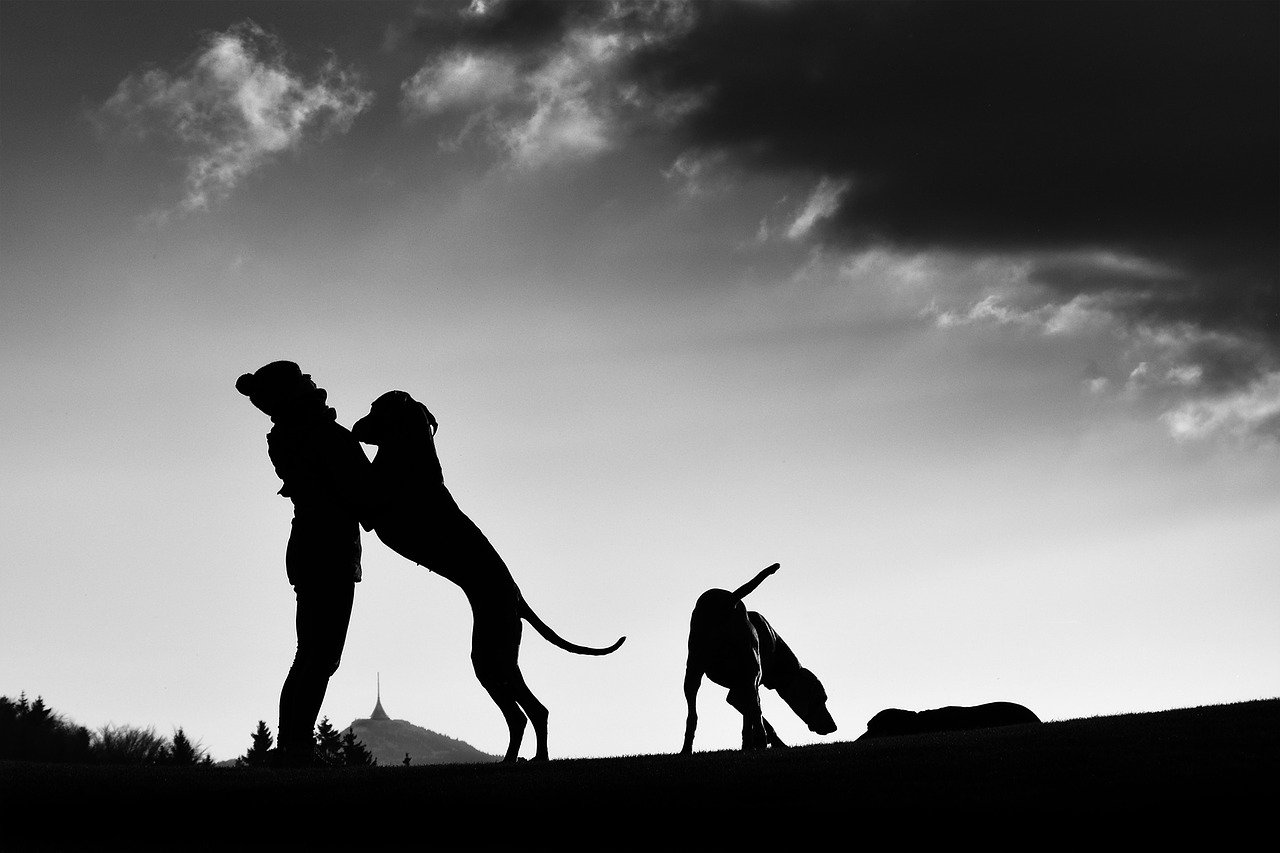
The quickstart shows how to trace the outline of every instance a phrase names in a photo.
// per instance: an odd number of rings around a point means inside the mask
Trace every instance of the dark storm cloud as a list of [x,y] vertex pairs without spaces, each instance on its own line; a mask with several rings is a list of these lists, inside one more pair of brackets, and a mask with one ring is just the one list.
[[1028,273],[1028,280],[1047,287],[1051,299],[1064,300],[1079,295],[1105,294],[1132,321],[1162,324],[1190,321],[1211,329],[1221,329],[1271,340],[1273,345],[1280,344],[1277,334],[1277,288],[1274,266],[1269,270],[1266,263],[1275,253],[1267,254],[1265,241],[1260,240],[1251,257],[1245,249],[1240,259],[1215,262],[1211,257],[1189,255],[1176,246],[1152,247],[1154,253],[1187,265],[1183,267],[1139,265],[1133,268],[1098,263],[1093,257],[1051,257],[1034,263]]
[[1065,293],[1118,288],[1154,317],[1179,318],[1214,327],[1242,327],[1280,344],[1280,290],[1277,286],[1280,221],[1280,6],[1269,3],[1053,3],[698,3],[696,24],[683,35],[640,55],[631,71],[653,89],[700,91],[705,99],[681,128],[687,146],[729,151],[754,168],[850,178],[852,186],[836,213],[822,224],[826,239],[852,246],[874,244],[984,252],[1095,248],[1136,254],[1168,266],[1173,273],[1103,281],[1046,264],[1040,282]]
[[675,152],[669,174],[691,187],[719,176],[767,172],[802,185],[809,198],[788,227],[768,229],[789,243],[821,243],[832,248],[973,259],[1018,271],[997,281],[933,282],[939,324],[1014,323],[1059,335],[1106,327],[1123,354],[1111,377],[1092,376],[1091,388],[1119,387],[1159,402],[1174,434],[1192,436],[1228,428],[1271,434],[1280,405],[1280,7],[1273,3],[693,2],[503,2],[420,6],[408,42],[428,60],[405,90],[405,104],[423,115],[440,116],[449,104],[464,108],[464,128],[486,127],[511,159],[535,164],[618,149],[644,131]]

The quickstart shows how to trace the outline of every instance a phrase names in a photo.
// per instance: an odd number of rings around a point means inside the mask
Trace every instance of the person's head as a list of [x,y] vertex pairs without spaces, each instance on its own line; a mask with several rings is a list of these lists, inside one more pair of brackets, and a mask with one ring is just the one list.
[[269,416],[274,418],[313,407],[322,408],[327,398],[327,391],[317,387],[309,374],[304,374],[296,363],[289,361],[275,361],[264,366],[252,373],[245,373],[238,378],[236,385],[238,391],[249,398],[253,405]]

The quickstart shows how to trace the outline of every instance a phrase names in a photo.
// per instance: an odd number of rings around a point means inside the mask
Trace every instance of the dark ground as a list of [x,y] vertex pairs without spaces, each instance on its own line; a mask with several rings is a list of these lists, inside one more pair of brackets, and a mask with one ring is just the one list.
[[751,754],[728,752],[560,760],[541,765],[465,765],[322,770],[177,769],[0,763],[0,851],[154,849],[455,849],[512,848],[562,850],[935,850],[976,845],[988,850],[1116,849],[1171,844],[1228,849],[1256,845],[1255,837],[1273,837],[1280,750],[1280,698],[1234,704],[962,732],[836,743]]

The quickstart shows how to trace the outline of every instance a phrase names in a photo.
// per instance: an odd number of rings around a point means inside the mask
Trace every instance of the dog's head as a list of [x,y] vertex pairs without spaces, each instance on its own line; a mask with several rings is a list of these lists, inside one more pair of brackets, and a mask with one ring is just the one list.
[[352,434],[360,442],[376,446],[398,442],[418,442],[431,437],[439,426],[429,410],[404,391],[394,390],[380,395],[371,405],[370,412],[353,425]]
[[837,727],[826,705],[828,696],[818,677],[811,671],[802,667],[787,685],[776,689],[780,696],[808,726],[810,730],[819,735],[825,735],[836,731]]
[[913,711],[893,708],[880,711],[868,721],[867,730],[859,739],[901,735],[915,733],[918,729],[917,713]]

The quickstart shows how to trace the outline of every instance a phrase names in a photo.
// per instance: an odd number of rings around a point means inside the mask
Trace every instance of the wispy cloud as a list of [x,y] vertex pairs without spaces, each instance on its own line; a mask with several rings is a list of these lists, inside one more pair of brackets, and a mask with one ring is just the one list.
[[728,158],[725,151],[711,151],[707,152],[691,149],[680,154],[662,173],[665,179],[674,184],[678,193],[687,198],[694,198],[713,194],[729,186],[730,182],[722,168]]
[[1161,418],[1175,438],[1186,440],[1201,440],[1214,435],[1227,435],[1237,439],[1261,436],[1280,442],[1280,371],[1273,371],[1237,390],[1223,394],[1184,400],[1163,414]]
[[208,36],[199,50],[176,72],[153,68],[130,75],[92,116],[102,129],[119,129],[139,139],[158,138],[177,146],[185,166],[184,192],[175,209],[183,213],[207,209],[225,198],[248,176],[284,152],[299,147],[307,137],[347,131],[355,117],[372,103],[372,93],[362,87],[355,72],[341,67],[331,56],[310,80],[288,67],[282,43],[251,21]]
[[512,60],[499,54],[480,54],[464,51],[456,51],[426,64],[401,86],[402,103],[406,112],[415,117],[430,117],[452,109],[474,109],[505,101],[515,96],[518,81],[516,65]]
[[407,116],[416,120],[455,119],[457,130],[444,138],[447,148],[476,137],[502,152],[507,163],[523,169],[534,169],[562,162],[586,160],[616,148],[636,126],[675,121],[697,103],[687,94],[657,97],[626,81],[624,71],[636,52],[687,29],[688,16],[680,4],[612,4],[548,6],[545,25],[531,29],[512,29],[509,39],[501,17],[516,6],[508,4],[471,4],[445,23],[459,29],[457,39],[401,85],[401,107]]
[[787,239],[796,240],[807,235],[819,221],[829,218],[839,210],[842,198],[852,185],[852,181],[848,179],[833,179],[825,176],[820,179],[804,205],[786,232]]
[[1153,407],[1175,438],[1200,440],[1218,436],[1280,439],[1280,367],[1269,339],[1249,326],[1216,329],[1177,315],[1163,304],[1164,293],[1152,284],[1180,273],[1144,259],[1101,252],[1079,252],[1008,259],[1005,275],[966,297],[940,280],[934,283],[941,298],[959,299],[958,305],[943,309],[936,298],[925,313],[942,329],[972,326],[1007,327],[1034,334],[1091,340],[1097,348],[1110,350],[1111,372],[1092,362],[1084,380],[1091,393],[1115,393],[1128,400]]

